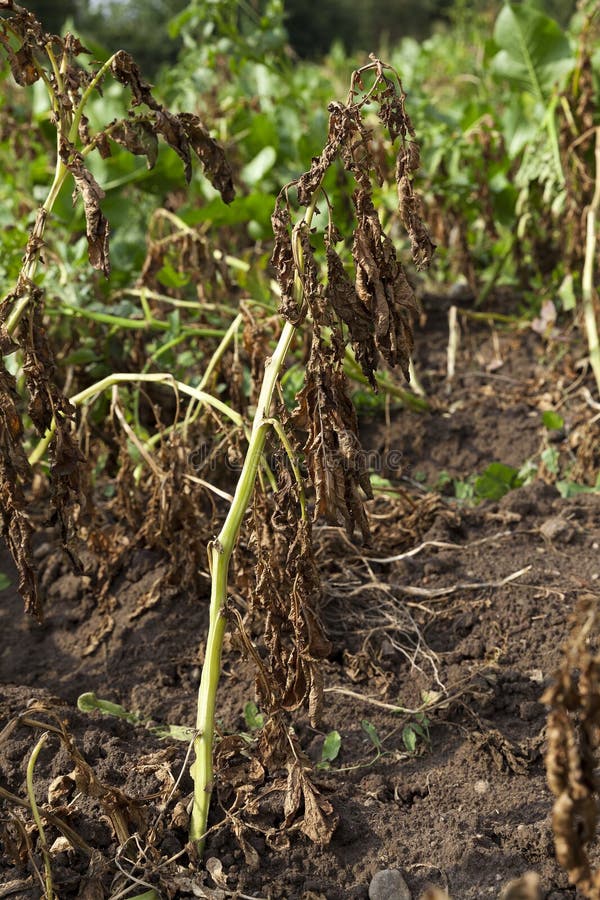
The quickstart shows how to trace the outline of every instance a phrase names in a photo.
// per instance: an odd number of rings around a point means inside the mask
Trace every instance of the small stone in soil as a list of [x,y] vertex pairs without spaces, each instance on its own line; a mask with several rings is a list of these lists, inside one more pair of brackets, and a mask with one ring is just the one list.
[[377,872],[373,877],[370,884],[368,895],[370,900],[411,900],[411,896],[403,877],[399,871],[395,869],[385,869]]

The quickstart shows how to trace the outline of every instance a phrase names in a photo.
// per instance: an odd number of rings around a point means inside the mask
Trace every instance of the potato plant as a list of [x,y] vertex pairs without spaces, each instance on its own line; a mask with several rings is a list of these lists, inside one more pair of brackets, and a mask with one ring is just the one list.
[[[46,198],[35,219],[16,286],[0,304],[3,359],[16,354],[29,400],[26,416],[21,415],[17,379],[4,364],[0,373],[1,405],[3,418],[0,495],[3,531],[18,569],[27,613],[42,615],[31,551],[33,527],[27,511],[27,489],[33,465],[49,452],[52,496],[66,550],[77,527],[75,511],[84,498],[79,476],[85,459],[74,433],[75,407],[122,382],[168,383],[184,395],[230,419],[248,437],[235,494],[221,530],[208,547],[212,587],[209,631],[199,691],[192,775],[195,784],[190,825],[190,840],[202,852],[212,791],[216,699],[223,637],[231,616],[227,596],[229,566],[243,520],[252,506],[258,560],[253,604],[262,614],[267,657],[257,655],[240,621],[237,627],[257,665],[257,697],[267,718],[261,750],[265,767],[287,768],[285,818],[287,826],[304,810],[302,828],[313,840],[328,841],[335,825],[335,813],[311,783],[304,755],[288,733],[286,714],[304,705],[315,723],[322,705],[321,661],[331,649],[318,618],[319,578],[312,552],[311,521],[321,516],[368,540],[369,527],[362,500],[372,495],[345,372],[349,352],[367,383],[376,388],[380,360],[409,376],[416,302],[403,266],[379,216],[374,191],[387,180],[387,157],[375,140],[373,127],[382,129],[394,154],[399,216],[409,238],[414,261],[420,269],[429,263],[434,248],[422,221],[411,181],[419,163],[419,150],[405,106],[406,97],[397,71],[375,57],[353,73],[346,102],[330,102],[327,139],[308,170],[280,191],[271,220],[276,244],[271,261],[277,277],[280,323],[275,351],[263,357],[261,381],[250,428],[241,414],[204,389],[209,371],[235,333],[241,317],[226,331],[199,386],[191,387],[164,373],[114,373],[69,398],[63,391],[44,322],[44,291],[37,274],[43,258],[45,232],[62,186],[70,179],[84,208],[89,258],[92,267],[108,276],[110,227],[100,205],[105,194],[86,163],[92,152],[108,158],[114,144],[145,158],[150,169],[157,161],[159,136],[179,155],[189,182],[192,152],[200,159],[205,173],[226,203],[233,199],[232,173],[223,151],[196,115],[171,112],[157,101],[132,58],[120,50],[100,67],[83,63],[87,51],[75,37],[49,35],[31,13],[9,0],[2,0],[1,40],[14,79],[23,87],[41,81],[47,90],[56,137],[55,173]],[[86,105],[110,75],[131,91],[127,114],[94,131],[86,115]],[[300,331],[310,348],[294,410],[287,414],[278,401],[288,353]],[[331,168],[341,166],[354,222],[351,235],[343,233],[324,183]],[[264,448],[272,432],[284,453],[275,472],[264,466]],[[24,444],[31,422],[40,438],[28,460]],[[274,491],[255,490],[256,477],[264,471]],[[301,448],[296,436],[300,430],[307,435]]]

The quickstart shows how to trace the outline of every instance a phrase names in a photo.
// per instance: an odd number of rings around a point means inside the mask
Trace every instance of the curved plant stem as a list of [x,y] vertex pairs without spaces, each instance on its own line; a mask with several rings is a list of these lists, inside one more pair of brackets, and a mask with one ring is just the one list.
[[[266,359],[264,374],[246,456],[230,509],[219,535],[208,547],[209,563],[212,578],[209,627],[198,697],[196,728],[194,743],[195,759],[191,772],[194,783],[194,792],[190,826],[190,840],[196,844],[199,854],[203,853],[213,782],[213,743],[217,688],[220,676],[222,647],[226,626],[227,581],[230,561],[243,519],[249,506],[264,448],[268,430],[272,423],[269,413],[276,386],[297,327],[286,320],[272,357]],[[295,252],[298,272],[302,272],[302,252],[299,237],[299,227],[310,227],[315,211],[319,185],[301,223],[294,231]],[[303,291],[299,275],[295,287],[298,302],[302,299]]]
[[54,894],[51,864],[45,834],[35,796],[34,783],[34,775],[36,762],[40,752],[48,737],[48,732],[44,732],[37,743],[32,752],[27,767],[26,778],[27,792],[34,820],[38,829],[42,855],[44,860],[45,876],[45,900],[53,900]]
[[[94,384],[70,398],[70,402],[75,406],[81,405],[105,390],[119,384],[144,382],[168,384],[178,391],[205,405],[211,406],[234,422],[236,426],[243,427],[244,423],[243,418],[240,414],[234,411],[222,401],[208,393],[180,382],[168,373],[115,373]],[[54,420],[51,426],[29,457],[29,463],[33,465],[42,459],[55,432],[56,425]]]
[[600,346],[594,298],[594,266],[597,242],[596,227],[597,212],[600,205],[600,128],[596,128],[595,160],[596,172],[595,188],[593,198],[587,213],[586,245],[583,271],[582,276],[582,300],[584,320],[589,350],[590,362],[594,375],[598,391],[600,394]]

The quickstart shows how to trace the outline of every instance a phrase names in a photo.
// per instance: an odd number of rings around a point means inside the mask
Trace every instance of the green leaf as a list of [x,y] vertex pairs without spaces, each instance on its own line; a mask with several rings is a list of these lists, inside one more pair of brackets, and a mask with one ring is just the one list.
[[494,30],[494,41],[500,49],[492,61],[492,70],[495,74],[508,79],[535,96],[538,101],[544,105],[556,85],[561,86],[574,65],[574,59],[568,39],[556,22],[528,5],[513,6],[507,2],[497,18]]
[[542,420],[545,427],[550,430],[560,430],[564,425],[564,420],[560,414],[552,410],[547,410],[542,413]]
[[124,719],[134,724],[139,723],[139,716],[126,710],[124,707],[119,704],[97,698],[94,692],[88,692],[79,696],[77,702],[77,706],[80,711],[89,712],[97,710],[106,715],[109,715]]
[[241,175],[243,180],[252,187],[258,184],[272,167],[275,163],[277,156],[275,148],[271,146],[267,146],[262,148],[259,152],[242,170]]
[[4,590],[11,585],[11,579],[7,575],[0,571],[0,591]]
[[405,726],[402,732],[402,739],[405,746],[409,753],[414,753],[416,748],[417,736],[414,726],[409,724]]
[[576,299],[573,281],[573,276],[570,272],[564,278],[557,291],[557,293],[562,302],[563,311],[569,311],[575,308],[576,304]]
[[517,470],[511,466],[498,462],[494,462],[489,465],[481,476],[476,479],[474,486],[475,494],[480,498],[484,499],[497,500],[504,496],[507,492],[521,485],[522,481]]
[[252,731],[258,730],[262,728],[264,724],[264,715],[259,712],[257,705],[253,702],[247,702],[244,707],[244,717],[247,727]]
[[559,469],[559,450],[555,447],[547,447],[542,452],[540,456],[541,460],[544,464],[549,473],[557,474]]
[[372,743],[379,753],[381,753],[382,747],[381,741],[379,737],[378,733],[375,727],[368,720],[364,719],[361,722],[361,727],[367,735]]
[[582,493],[600,493],[600,475],[598,481],[594,487],[587,485],[575,483],[565,480],[557,481],[556,484],[557,489],[562,497],[567,499]]
[[339,753],[341,746],[341,736],[337,730],[333,730],[327,734],[321,752],[321,763],[328,763],[336,759]]
[[183,742],[188,743],[194,738],[195,732],[193,728],[187,726],[171,725],[160,725],[149,728],[150,732],[161,739],[170,739]]
[[189,274],[177,272],[170,263],[166,263],[159,271],[157,274],[158,281],[164,286],[170,288],[181,288],[189,283],[190,278]]
[[90,348],[82,347],[71,352],[64,360],[64,365],[84,365],[90,363],[96,362],[99,358],[95,351]]

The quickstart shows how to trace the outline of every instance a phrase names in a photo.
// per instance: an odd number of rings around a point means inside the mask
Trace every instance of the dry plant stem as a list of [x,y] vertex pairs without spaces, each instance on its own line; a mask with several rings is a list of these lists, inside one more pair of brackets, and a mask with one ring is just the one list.
[[[32,230],[30,240],[35,240],[40,248],[47,220],[66,178],[68,171],[58,156],[53,183],[44,203],[38,212],[37,218]],[[9,335],[14,333],[29,303],[31,295],[28,291],[18,299],[6,321],[6,328]],[[32,257],[21,277],[33,282],[39,259],[39,249]]]
[[54,895],[51,865],[45,834],[37,804],[35,797],[34,782],[34,772],[38,756],[48,737],[48,732],[44,732],[33,750],[30,757],[27,768],[26,777],[27,791],[33,816],[38,829],[41,848],[44,861],[45,875],[46,900],[53,900]]
[[596,174],[595,189],[592,201],[587,213],[587,226],[585,258],[582,276],[582,296],[584,320],[589,349],[590,361],[599,394],[600,394],[600,345],[596,318],[594,298],[594,264],[597,244],[596,227],[597,212],[600,205],[600,128],[596,128],[595,160]]
[[[67,168],[61,159],[59,151],[61,138],[65,129],[59,117],[57,123],[57,160],[53,182],[45,201],[39,211],[32,231],[30,240],[34,238],[41,249],[45,225],[60,191],[69,173]],[[72,121],[69,123],[68,138],[71,143],[76,139],[79,124],[86,104],[93,90],[104,75],[109,69],[114,57],[113,55],[101,68],[96,74],[86,89],[73,115]],[[31,294],[27,292],[18,299],[6,321],[6,328],[10,336],[14,333],[30,301]],[[33,281],[39,260],[40,249],[38,249],[32,256],[21,277],[29,281]],[[58,89],[63,91],[63,80],[50,44],[47,48],[48,58],[51,64]],[[54,90],[46,80],[52,104],[56,109],[56,103],[53,96]]]
[[[249,506],[261,460],[270,423],[269,414],[274,392],[297,327],[286,320],[272,357],[266,359],[263,380],[244,463],[229,512],[219,535],[208,547],[209,565],[212,580],[209,627],[198,697],[196,728],[197,735],[194,741],[195,760],[191,772],[194,783],[194,792],[190,826],[190,840],[196,844],[199,853],[203,853],[213,782],[213,744],[216,697],[221,668],[221,654],[226,625],[225,607],[227,598],[227,584],[230,560],[244,517]],[[319,185],[305,214],[303,222],[309,229],[315,211]],[[298,230],[294,230],[295,250],[298,256],[299,270],[302,271],[302,252]],[[296,283],[297,301],[302,302],[302,286],[298,277]]]

